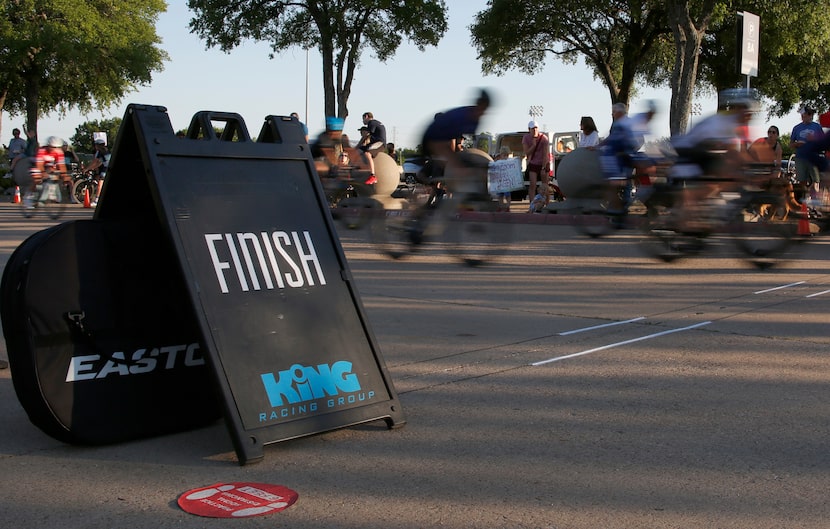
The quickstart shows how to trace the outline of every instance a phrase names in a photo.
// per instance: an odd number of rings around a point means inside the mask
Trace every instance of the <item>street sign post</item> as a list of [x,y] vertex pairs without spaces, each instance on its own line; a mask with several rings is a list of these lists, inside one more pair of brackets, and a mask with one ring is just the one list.
[[757,77],[758,75],[760,32],[760,20],[759,16],[748,12],[738,12],[739,26],[739,39],[740,47],[739,64],[740,66],[739,73],[747,76],[747,89],[749,86],[749,77]]

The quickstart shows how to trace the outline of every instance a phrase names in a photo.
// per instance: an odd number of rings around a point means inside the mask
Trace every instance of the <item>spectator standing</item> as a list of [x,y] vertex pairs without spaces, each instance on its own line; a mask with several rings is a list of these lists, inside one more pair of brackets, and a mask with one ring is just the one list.
[[581,130],[578,147],[594,147],[598,145],[600,141],[597,128],[593,118],[590,116],[583,116],[580,120],[580,130]]
[[391,142],[390,142],[386,144],[386,153],[396,161],[396,163],[399,163],[398,156],[395,144]]
[[37,138],[37,132],[34,130],[26,130],[27,141],[26,146],[24,157],[28,157],[33,158],[36,154],[39,148],[39,144]]
[[790,141],[790,147],[795,149],[795,158],[796,180],[806,185],[811,198],[815,199],[818,195],[820,179],[819,169],[812,160],[813,150],[810,144],[821,138],[823,131],[820,125],[812,120],[816,110],[804,105],[799,111],[802,121],[793,128]]
[[289,116],[297,120],[301,125],[303,129],[305,140],[307,144],[308,142],[308,128],[306,124],[304,122],[300,121],[299,116],[297,112],[292,112]]
[[[546,135],[540,131],[537,122],[532,120],[528,124],[528,133],[524,135],[522,142],[526,163],[526,169],[529,181],[528,196],[531,203],[529,212],[533,213],[539,210],[539,202],[546,206],[550,198],[548,186],[549,174],[544,170],[549,164],[550,156],[549,141]],[[537,181],[542,187],[541,192],[537,187]]]
[[97,206],[107,172],[111,154],[108,148],[107,143],[103,138],[98,138],[94,140],[95,152],[91,161],[82,172],[91,171],[96,175],[97,185],[96,195],[91,204],[93,207]]
[[14,128],[12,132],[14,137],[9,142],[7,150],[9,164],[9,172],[14,171],[13,170],[18,158],[25,156],[27,144],[26,140],[20,137],[21,132],[19,128]]
[[80,159],[68,143],[64,141],[63,145],[63,149],[66,167],[70,168],[72,164],[78,164],[80,167]]

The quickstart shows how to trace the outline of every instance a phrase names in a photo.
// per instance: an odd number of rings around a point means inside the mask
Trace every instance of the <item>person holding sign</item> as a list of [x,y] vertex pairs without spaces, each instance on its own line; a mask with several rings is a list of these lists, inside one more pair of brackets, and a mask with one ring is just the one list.
[[[498,203],[497,212],[510,212],[511,198],[511,191],[497,193]],[[509,146],[503,145],[500,149],[500,151],[494,159],[495,161],[513,158],[513,154]]]

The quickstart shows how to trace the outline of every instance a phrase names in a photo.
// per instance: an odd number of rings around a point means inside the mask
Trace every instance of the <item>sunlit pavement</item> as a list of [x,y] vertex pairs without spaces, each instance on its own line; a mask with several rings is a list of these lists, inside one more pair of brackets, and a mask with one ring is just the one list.
[[[184,433],[103,447],[73,447],[51,439],[30,424],[15,395],[8,369],[0,371],[0,398],[5,426],[0,432],[0,471],[5,479],[0,509],[9,528],[205,528],[221,523],[185,514],[174,501],[185,490],[231,480],[280,484],[299,492],[299,502],[281,513],[247,520],[245,526],[307,528],[653,528],[657,527],[822,528],[830,517],[830,459],[826,439],[830,437],[827,315],[830,311],[830,238],[818,238],[799,246],[776,268],[760,272],[740,259],[728,240],[716,237],[703,255],[668,265],[644,257],[633,234],[623,232],[599,241],[580,237],[571,226],[525,223],[501,260],[478,269],[460,266],[437,243],[404,260],[392,261],[375,252],[365,231],[337,227],[360,297],[404,409],[407,425],[389,431],[381,421],[267,446],[262,463],[239,467],[223,424]],[[9,205],[0,205],[0,252],[2,263],[27,235],[52,224],[45,218],[24,219]],[[91,211],[77,207],[66,218],[90,218]],[[306,333],[327,322],[311,320]]]

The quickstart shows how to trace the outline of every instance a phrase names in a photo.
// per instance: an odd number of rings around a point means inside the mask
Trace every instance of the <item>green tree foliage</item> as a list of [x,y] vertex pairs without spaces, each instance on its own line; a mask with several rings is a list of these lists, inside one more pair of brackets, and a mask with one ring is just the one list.
[[271,56],[295,46],[305,49],[318,48],[322,57],[324,96],[324,108],[326,115],[348,116],[348,101],[355,72],[364,49],[369,48],[382,63],[392,57],[405,37],[423,51],[425,47],[436,45],[447,29],[447,9],[443,0],[299,0],[291,2],[279,0],[188,0],[188,6],[196,14],[190,23],[191,30],[206,42],[208,47],[218,47],[227,53],[246,40],[269,42],[273,51]]
[[808,102],[819,108],[827,108],[830,103],[830,19],[826,15],[830,7],[830,0],[793,0],[783,3],[760,0],[747,0],[731,5],[727,15],[716,20],[704,38],[700,51],[700,76],[707,84],[718,89],[744,85],[746,79],[738,73],[737,27],[735,21],[735,13],[740,10],[756,14],[760,16],[760,47],[758,76],[750,79],[751,87],[756,88],[772,102],[769,111],[771,115],[783,115],[798,107],[803,102]]
[[74,107],[85,113],[95,108],[102,109],[118,102],[137,85],[150,83],[152,71],[161,70],[167,54],[157,46],[161,42],[154,29],[158,15],[167,8],[164,0],[9,0],[3,3],[0,19],[0,94],[5,94],[5,110],[14,113],[25,111],[27,128],[36,130],[38,117],[56,110],[64,112]]
[[490,0],[488,9],[477,14],[474,22],[470,27],[473,43],[477,48],[484,72],[501,74],[510,69],[516,69],[531,74],[541,70],[549,53],[566,63],[573,64],[582,58],[609,90],[611,101],[628,103],[631,97],[635,81],[656,45],[670,33],[666,23],[665,2],[656,0],[636,1],[598,0],[590,3],[580,0],[543,0],[532,2],[521,0]]
[[88,121],[76,126],[75,133],[69,140],[69,142],[77,152],[88,153],[94,152],[94,137],[93,133],[98,132],[106,132],[108,143],[111,151],[123,118],[111,118],[109,119]]
[[746,85],[746,79],[738,73],[736,62],[738,58],[736,15],[739,10],[759,15],[761,27],[759,76],[750,81],[770,102],[770,113],[783,116],[801,102],[810,102],[820,109],[830,106],[830,18],[826,17],[830,0],[794,0],[782,3],[763,0],[665,0],[603,0],[591,3],[574,0],[541,0],[533,3],[520,0],[491,0],[486,10],[479,13],[470,29],[485,73],[500,73],[512,69],[533,73],[540,70],[549,54],[567,63],[583,59],[609,90],[612,102],[626,102],[635,90],[635,82],[671,88],[670,123],[672,135],[684,131],[688,123],[693,94]]

